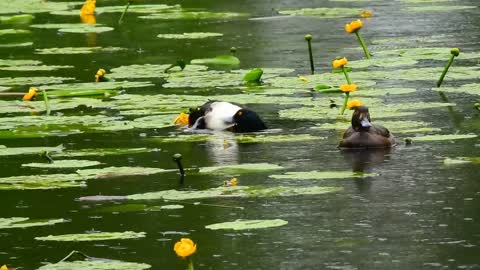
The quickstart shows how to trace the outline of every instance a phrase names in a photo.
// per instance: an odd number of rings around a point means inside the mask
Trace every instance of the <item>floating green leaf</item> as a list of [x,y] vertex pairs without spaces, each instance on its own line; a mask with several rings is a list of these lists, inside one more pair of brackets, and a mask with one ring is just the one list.
[[62,188],[81,187],[85,187],[86,185],[82,177],[76,174],[52,174],[50,175],[39,175],[17,176],[6,177],[0,178],[0,190],[19,190],[42,189],[55,189]]
[[122,51],[122,50],[126,50],[125,48],[117,47],[66,47],[62,48],[50,48],[36,49],[35,52],[37,54],[52,54],[56,55],[61,54],[86,54],[104,52],[108,53]]
[[369,59],[365,59],[361,60],[351,61],[348,62],[349,66],[350,66],[355,69],[360,68],[364,68],[372,66],[377,67],[392,67],[409,66],[413,66],[417,64],[418,62],[417,60],[406,58],[395,58],[394,62],[392,58],[373,58]]
[[157,35],[157,37],[167,39],[202,39],[212,37],[216,37],[223,36],[223,34],[222,33],[204,32],[190,32],[192,33],[174,34],[161,34]]
[[58,24],[36,24],[29,26],[33,28],[50,29],[58,29],[59,32],[72,33],[100,33],[105,32],[112,31],[115,29],[114,28],[101,25],[102,24],[94,24],[74,23],[62,23]]
[[301,8],[303,9],[284,10],[280,10],[279,13],[284,15],[301,16],[306,16],[318,18],[336,18],[351,17],[355,17],[359,15],[362,11],[362,9],[352,8]]
[[8,147],[0,148],[0,156],[22,155],[27,155],[38,154],[43,151],[50,152],[62,152],[64,148],[62,144],[58,146],[54,147]]
[[96,232],[81,234],[75,234],[55,235],[51,235],[43,237],[35,237],[36,240],[45,241],[66,241],[70,242],[91,241],[97,241],[114,240],[133,239],[142,238],[146,236],[146,232],[140,232],[127,231],[123,232]]
[[374,177],[379,175],[375,173],[352,172],[348,171],[310,171],[306,172],[287,172],[281,175],[272,175],[268,177],[275,179],[289,179],[308,180],[331,179],[355,178],[359,178]]
[[264,72],[263,71],[261,68],[256,68],[254,69],[253,69],[244,75],[243,80],[248,83],[260,83],[261,79],[262,76]]
[[12,217],[10,218],[0,218],[0,229],[22,228],[41,226],[47,226],[54,225],[58,223],[63,223],[68,221],[64,219],[33,219],[33,220],[27,217]]
[[473,83],[471,84],[466,84],[459,87],[450,87],[432,88],[432,90],[433,90],[441,92],[458,93],[464,93],[472,95],[480,95],[480,83]]
[[475,138],[478,136],[474,134],[447,134],[443,135],[439,134],[437,135],[430,135],[414,137],[410,138],[415,142],[431,141],[435,141],[454,140]]
[[437,12],[441,11],[446,12],[451,12],[457,10],[461,10],[474,9],[478,7],[476,6],[462,6],[452,5],[448,6],[434,5],[429,5],[425,6],[412,6],[404,8],[405,11],[410,12]]
[[455,158],[445,158],[443,162],[446,165],[453,165],[468,164],[472,164],[470,163],[476,164],[480,164],[480,157],[457,157]]
[[59,84],[55,84],[41,87],[42,89],[49,90],[59,90],[76,91],[99,90],[117,90],[129,88],[134,88],[149,87],[155,85],[150,82],[140,82],[118,81],[110,81],[106,82],[97,83],[93,82],[89,83],[77,83]]
[[48,264],[41,267],[36,270],[99,270],[107,270],[130,269],[140,270],[145,269],[149,269],[152,267],[148,264],[140,263],[127,262],[112,260],[93,260],[89,261],[84,261],[60,262],[53,264]]
[[284,226],[289,222],[281,219],[272,219],[270,220],[238,220],[230,222],[226,222],[213,224],[205,226],[205,228],[213,230],[217,230],[221,229],[228,230],[244,230],[259,229]]
[[[34,18],[34,16],[30,14],[18,14],[20,15],[6,16],[0,16],[0,23],[13,24],[29,24]],[[26,31],[30,32],[28,30],[24,30],[22,31]],[[21,31],[23,30],[18,30]]]
[[30,66],[12,66],[0,67],[0,70],[11,71],[51,71],[61,69],[69,68],[73,68],[73,66],[59,66],[53,65],[49,66],[45,65],[34,65]]
[[242,164],[237,164],[227,165],[208,167],[203,167],[199,169],[199,173],[206,174],[236,174],[234,175],[242,174],[259,172],[263,172],[283,169],[283,167],[275,164],[265,163],[244,163]]
[[63,10],[67,10],[72,8],[76,5],[78,5],[78,2],[75,3],[71,2],[55,2],[40,0],[11,0],[7,1],[0,1],[0,14],[19,13],[37,13],[57,11]]
[[56,153],[51,154],[52,157],[74,157],[95,156],[99,156],[122,155],[130,155],[144,153],[157,152],[161,150],[157,148],[93,148],[91,149],[67,150],[62,152]]
[[0,44],[0,48],[4,48],[17,47],[28,47],[33,45],[33,42],[21,42],[19,43],[6,43]]
[[121,79],[143,78],[155,78],[162,77],[183,76],[188,77],[193,74],[197,74],[197,72],[206,70],[209,68],[207,66],[199,65],[188,65],[182,70],[178,67],[171,68],[167,74],[163,71],[171,65],[169,64],[160,65],[148,64],[144,64],[142,65],[133,65],[123,66],[111,69],[111,73],[107,77],[116,79],[123,78]]
[[240,60],[236,57],[232,55],[220,55],[213,58],[211,58],[195,59],[191,60],[191,64],[197,64],[204,65],[202,64],[213,65],[226,65],[235,66],[240,64]]
[[308,134],[295,134],[275,135],[259,134],[257,135],[239,135],[235,138],[238,143],[245,143],[243,144],[252,143],[269,143],[290,142],[294,142],[313,141],[326,139],[323,137],[315,136]]
[[[31,34],[31,31],[22,29],[1,29],[0,32],[0,37],[6,35],[16,35]],[[2,61],[4,60],[0,60],[0,62]]]
[[42,62],[37,60],[29,60],[11,59],[0,59],[0,66],[4,67],[9,66],[13,67],[16,66],[25,66],[34,65],[38,65],[42,64]]
[[97,161],[81,160],[56,160],[52,163],[32,163],[22,164],[23,167],[27,167],[46,168],[79,168],[95,166],[101,164],[101,163]]
[[198,11],[191,10],[185,9],[180,10],[173,10],[168,12],[164,12],[147,15],[138,17],[142,19],[155,20],[196,20],[203,19],[201,20],[223,19],[229,19],[242,17],[246,17],[248,14],[243,13],[227,12],[220,12]]
[[4,77],[0,78],[0,85],[36,85],[51,84],[60,83],[64,81],[70,81],[75,79],[76,78],[66,77],[13,77],[15,78],[9,77]]
[[[440,129],[430,127],[430,123],[419,121],[375,121],[374,124],[381,125],[388,128],[391,132],[395,134],[402,133],[422,133],[436,131],[440,131]],[[341,122],[330,123],[326,123],[314,126],[312,129],[327,129],[346,130],[350,126],[350,122],[341,121]]]
[[95,169],[87,169],[77,170],[76,173],[81,176],[85,178],[92,179],[97,179],[117,177],[123,176],[140,175],[147,175],[168,172],[173,170],[167,170],[158,168],[138,167],[105,167],[107,168]]

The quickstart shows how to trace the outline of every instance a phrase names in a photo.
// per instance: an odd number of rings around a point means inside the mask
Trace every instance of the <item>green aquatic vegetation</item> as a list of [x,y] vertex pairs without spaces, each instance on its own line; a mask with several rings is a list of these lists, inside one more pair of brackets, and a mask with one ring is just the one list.
[[238,135],[234,137],[237,143],[247,144],[252,143],[265,143],[296,142],[313,141],[322,140],[326,138],[324,137],[315,136],[308,134],[291,134],[279,135],[261,134],[256,135]]
[[248,72],[244,75],[243,79],[246,83],[250,83],[259,84],[261,81],[262,76],[264,72],[261,68],[255,68]]
[[287,172],[281,175],[272,175],[268,177],[275,179],[285,179],[306,180],[332,179],[358,178],[362,178],[379,176],[375,173],[354,172],[348,171],[309,171],[307,172]]
[[65,47],[63,48],[49,48],[35,49],[35,53],[38,54],[51,54],[55,55],[64,54],[83,54],[98,53],[103,52],[108,53],[117,52],[119,51],[126,50],[125,48],[117,47]]
[[204,174],[213,174],[220,175],[227,174],[232,175],[232,174],[236,175],[249,173],[264,172],[275,170],[279,170],[284,169],[283,167],[275,164],[265,163],[244,163],[242,164],[223,165],[219,166],[205,167],[199,168],[199,173]]
[[17,176],[6,177],[0,178],[0,190],[33,190],[56,189],[63,188],[82,187],[86,187],[86,183],[84,182],[82,177],[77,174],[51,174],[49,175],[39,175]]
[[355,69],[359,68],[376,67],[383,67],[387,68],[392,67],[411,66],[415,66],[418,62],[417,60],[405,58],[394,58],[396,59],[388,58],[373,58],[369,59],[366,59],[351,61],[348,62],[349,67],[351,67]]
[[280,219],[269,219],[271,220],[265,219],[267,220],[238,220],[230,222],[216,223],[205,226],[206,229],[215,230],[241,230],[262,229],[267,228],[278,227],[283,226],[288,224],[288,221]]
[[187,142],[202,142],[210,140],[213,136],[214,135],[206,134],[191,134],[187,135],[183,134],[176,134],[176,135],[169,137],[152,137],[147,140],[152,141],[164,143],[168,143]]
[[458,0],[399,0],[406,3],[429,3],[446,2],[454,2]]
[[303,9],[281,10],[280,9],[279,14],[285,15],[298,16],[305,16],[319,18],[335,18],[354,17],[358,16],[362,11],[362,9],[354,8],[301,8]]
[[96,270],[107,270],[130,269],[141,270],[145,269],[149,269],[152,267],[149,265],[144,263],[140,263],[126,262],[114,260],[91,260],[87,261],[67,261],[44,265],[36,270]]
[[79,168],[95,166],[103,163],[101,163],[97,161],[83,160],[56,160],[52,163],[32,163],[22,164],[23,167],[27,167],[46,168]]
[[45,65],[26,65],[20,66],[22,65],[18,66],[8,66],[0,67],[0,70],[9,71],[52,71],[60,69],[74,68],[74,66],[67,66],[49,65],[51,66]]
[[[22,29],[0,29],[0,37],[4,36],[5,35],[20,35],[31,34],[31,31]],[[0,61],[4,61],[2,60],[0,60]]]
[[[52,90],[47,92],[48,99],[49,98],[53,98],[74,97],[84,97],[88,96],[99,97],[110,97],[118,94],[118,91],[114,90]],[[44,94],[42,92],[38,94],[38,97],[43,97]],[[41,89],[44,90],[46,89]]]
[[213,58],[209,58],[195,59],[191,60],[191,64],[210,65],[221,65],[236,66],[240,64],[240,60],[236,57],[232,55],[220,55]]
[[165,88],[201,88],[214,87],[237,86],[242,84],[242,76],[239,74],[227,73],[215,71],[207,71],[202,73],[194,74],[187,76],[179,76],[171,77],[167,78],[167,83],[162,86]]
[[406,7],[402,10],[409,12],[451,12],[455,10],[465,10],[479,8],[476,6],[468,6],[452,5],[448,6],[436,5],[428,5],[424,6],[412,6]]
[[48,29],[58,29],[59,32],[72,33],[100,33],[112,31],[115,29],[111,27],[104,26],[101,24],[95,24],[73,23],[60,23],[58,24],[37,24],[31,25],[29,26],[33,28]]
[[[430,123],[419,121],[374,121],[373,124],[381,125],[389,129],[393,134],[402,133],[410,133],[417,132],[417,133],[424,132],[439,131],[440,129],[429,127]],[[350,122],[337,122],[333,123],[325,123],[314,126],[312,129],[325,129],[346,130],[351,125]]]
[[[4,16],[0,16],[0,23],[11,24],[29,24],[34,18],[34,16],[30,14],[18,14],[20,15]],[[22,31],[26,31],[30,32],[28,30],[24,30]],[[21,31],[23,30],[18,30]]]
[[[383,58],[388,59],[393,62],[397,61],[416,60],[438,60],[443,61],[448,58],[451,54],[450,52],[451,48],[443,47],[428,47],[426,48],[419,47],[415,48],[406,48],[386,50],[379,51],[375,52],[375,57]],[[480,58],[480,52],[462,52],[458,57],[458,59],[464,59],[464,60]]]
[[41,87],[46,90],[56,90],[77,91],[100,90],[119,90],[129,88],[134,88],[149,87],[155,85],[150,82],[140,82],[118,81],[110,81],[98,83],[94,82],[82,83],[77,83],[55,84]]
[[463,93],[473,95],[480,95],[480,83],[473,83],[471,84],[466,84],[459,87],[448,87],[436,88],[432,88],[432,90],[441,92],[458,93]]
[[477,135],[473,134],[439,134],[435,135],[429,135],[414,137],[410,138],[415,142],[436,141],[455,140],[464,139],[469,139],[478,137]]
[[[141,14],[144,13],[148,14],[166,12],[179,10],[181,6],[179,5],[154,4],[135,4],[130,6],[128,10],[129,13],[137,13]],[[106,13],[123,13],[125,9],[125,4],[120,6],[105,6],[96,8],[95,12],[99,14]]]
[[82,128],[82,126],[102,126],[109,125],[113,122],[120,119],[120,117],[113,117],[102,115],[73,115],[69,116],[55,115],[47,116],[37,115],[35,116],[26,116],[6,117],[0,118],[0,123],[11,127],[26,126],[39,126],[38,130],[46,129],[49,130],[53,129],[54,130],[58,129],[62,127],[66,130]]
[[0,67],[6,67],[25,66],[29,66],[38,65],[42,64],[42,62],[37,60],[29,60],[11,59],[0,59]]
[[143,153],[157,152],[161,150],[157,148],[145,148],[99,148],[85,149],[65,150],[62,152],[56,152],[51,154],[52,157],[77,157],[96,156],[94,157],[100,156],[123,155],[131,155]]
[[390,95],[399,95],[410,94],[416,92],[416,88],[386,88],[382,89],[368,89],[358,90],[354,92],[350,93],[351,97],[363,96],[372,97],[376,97]]
[[35,240],[44,241],[65,241],[69,242],[92,241],[100,241],[113,240],[136,239],[146,237],[146,233],[144,232],[124,231],[126,232],[96,232],[80,234],[51,235],[42,237],[35,237]]
[[37,13],[50,12],[55,11],[68,10],[79,4],[78,2],[55,2],[40,0],[10,0],[8,1],[0,1],[0,14],[7,14],[30,13]]
[[117,67],[110,70],[112,72],[108,74],[108,78],[118,79],[147,78],[159,78],[172,76],[181,75],[187,77],[193,74],[197,74],[198,72],[207,70],[209,68],[207,66],[199,65],[188,65],[182,70],[178,67],[171,68],[167,74],[163,71],[171,65],[167,64],[162,65],[150,64],[146,64],[140,65],[134,64],[136,65],[130,65]]
[[0,92],[6,91],[12,89],[10,87],[0,86]]
[[182,9],[180,10],[174,10],[142,16],[138,16],[142,19],[153,20],[207,20],[224,19],[228,19],[239,18],[249,16],[245,13],[227,12],[220,12],[198,11],[186,9]]
[[144,204],[119,204],[121,205],[116,205],[104,207],[97,209],[96,209],[92,212],[97,213],[121,213],[134,212],[138,212],[145,211],[146,210],[148,206]]
[[224,35],[222,33],[204,32],[189,32],[191,33],[175,34],[161,34],[157,35],[158,38],[169,39],[202,39],[212,37],[219,37]]
[[60,218],[62,219],[31,219],[27,217],[12,217],[8,218],[0,218],[0,229],[24,228],[40,226],[46,226],[55,225],[55,224],[67,222],[67,220]]
[[344,189],[340,187],[329,187],[311,186],[305,187],[283,186],[270,187],[260,186],[238,186],[234,187],[222,187],[212,188],[205,190],[168,190],[138,194],[129,195],[124,198],[128,200],[174,200],[178,201],[183,200],[204,199],[213,198],[233,198],[242,197],[246,198],[253,197],[264,197],[287,196],[316,195],[342,191]]
[[480,164],[480,157],[456,157],[454,158],[445,158],[442,162],[446,165],[452,165],[471,164]]
[[29,155],[38,154],[43,151],[52,152],[62,152],[64,149],[63,145],[58,145],[60,146],[52,147],[0,147],[0,156],[24,155]]
[[33,45],[33,42],[20,42],[18,43],[6,43],[0,44],[0,48],[4,48],[17,47],[29,47]]
[[76,78],[68,77],[13,77],[1,77],[0,80],[0,85],[37,85],[50,84],[61,83],[61,82],[74,80]]
[[[264,83],[276,88],[289,88],[306,89],[310,89],[314,88],[319,85],[323,85],[331,87],[338,86],[345,83],[345,79],[342,74],[323,73],[323,74],[308,75],[302,76],[304,78],[294,77],[276,77],[272,79],[268,79],[264,80]],[[374,86],[376,82],[372,80],[365,80],[360,78],[353,81],[357,84],[359,90]]]
[[138,167],[105,167],[107,168],[95,169],[82,169],[75,171],[78,175],[86,179],[98,179],[118,177],[124,176],[143,175],[149,175],[161,173],[175,171],[173,170],[167,170],[158,168]]

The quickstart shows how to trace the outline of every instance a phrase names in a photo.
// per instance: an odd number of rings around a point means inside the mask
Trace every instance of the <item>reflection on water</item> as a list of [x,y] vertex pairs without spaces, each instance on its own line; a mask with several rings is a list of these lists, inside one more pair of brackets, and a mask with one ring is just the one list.
[[235,164],[239,163],[239,149],[238,144],[235,139],[234,134],[227,132],[217,131],[213,133],[213,134],[206,143],[206,147],[209,157],[215,165],[228,164]]
[[383,163],[385,160],[389,160],[390,154],[392,150],[391,148],[374,148],[372,149],[341,149],[341,152],[344,157],[351,165],[353,172],[368,172],[372,170],[372,168]]

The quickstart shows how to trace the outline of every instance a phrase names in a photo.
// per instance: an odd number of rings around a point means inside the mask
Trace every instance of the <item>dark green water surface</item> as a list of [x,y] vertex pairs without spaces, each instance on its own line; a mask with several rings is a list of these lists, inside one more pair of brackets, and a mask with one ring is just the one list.
[[[142,147],[161,148],[159,152],[85,158],[102,162],[106,166],[137,166],[176,169],[171,157],[174,153],[183,153],[185,168],[247,163],[269,162],[286,167],[285,171],[340,171],[363,170],[380,175],[359,180],[355,178],[323,180],[275,180],[267,177],[284,171],[239,175],[239,185],[331,186],[344,187],[340,192],[311,196],[214,199],[181,202],[183,209],[148,212],[103,213],[96,210],[121,202],[80,202],[78,197],[94,195],[125,195],[179,188],[177,172],[143,176],[133,176],[87,181],[87,187],[46,190],[0,190],[0,217],[66,218],[68,223],[22,229],[0,229],[0,262],[22,269],[35,269],[48,262],[57,262],[72,250],[80,250],[91,256],[151,264],[153,269],[184,269],[186,263],[175,256],[172,245],[182,237],[189,237],[197,243],[199,249],[194,257],[195,269],[480,269],[480,177],[478,164],[444,166],[443,159],[447,157],[479,157],[480,139],[415,143],[408,147],[402,142],[408,135],[398,134],[399,145],[389,151],[343,153],[336,147],[341,135],[340,131],[308,129],[312,125],[327,122],[322,120],[301,121],[278,118],[278,110],[296,106],[273,104],[250,104],[272,129],[281,129],[283,134],[304,133],[325,137],[325,140],[286,143],[234,144],[224,150],[223,141],[203,142],[162,143],[146,140],[150,137],[184,133],[175,128],[146,129],[27,139],[0,139],[0,144],[8,147],[64,145],[68,149],[103,148],[109,147],[128,148]],[[212,20],[143,20],[133,13],[128,13],[122,26],[116,23],[120,13],[105,13],[97,16],[97,22],[114,27],[114,31],[97,34],[63,34],[51,29],[31,29],[34,46],[22,48],[0,48],[0,59],[35,59],[49,65],[71,65],[76,68],[49,72],[20,72],[0,71],[0,77],[31,76],[56,76],[73,77],[79,82],[91,82],[98,67],[108,69],[131,64],[170,64],[181,58],[187,60],[226,54],[232,46],[236,47],[241,68],[270,67],[295,69],[295,75],[310,73],[304,34],[312,33],[316,69],[320,72],[330,72],[332,58],[345,55],[352,60],[365,58],[354,36],[344,32],[343,25],[355,18],[325,19],[302,17],[269,18],[254,20],[248,18],[277,16],[276,10],[307,7],[355,7],[374,10],[374,16],[364,21],[363,35],[366,41],[391,37],[411,38],[406,47],[460,47],[463,53],[480,51],[480,9],[430,12],[411,12],[403,9],[414,5],[398,1],[331,2],[327,1],[252,1],[187,0],[183,1],[138,1],[144,3],[180,4],[184,7],[203,8],[213,11],[248,12],[247,18]],[[443,134],[479,134],[480,114],[472,108],[479,96],[447,93],[449,102],[456,103],[455,107],[424,110],[404,119],[429,122]],[[142,239],[89,242],[44,242],[33,239],[38,236],[90,232],[93,231],[143,231],[148,235]],[[439,93],[430,90],[437,78],[430,81],[379,81],[377,87],[410,87],[418,89],[413,94],[379,97],[387,104],[414,102],[444,102]],[[0,157],[0,177],[35,174],[71,173],[75,170],[51,170],[20,167],[23,163],[38,162],[37,155]],[[238,219],[277,219],[288,220],[287,226],[249,231],[207,230],[206,225]],[[129,49],[121,52],[78,55],[34,55],[34,49],[56,47],[81,47],[85,46],[117,46]],[[153,87],[125,90],[130,94],[205,94],[205,102],[217,93],[229,93],[230,89],[163,89],[159,78]],[[200,190],[219,186],[233,175],[187,175],[184,189]],[[156,38],[159,33],[220,32],[225,36],[196,40],[173,40]],[[40,12],[32,23],[80,22],[78,16],[57,16]],[[417,67],[442,67],[446,61],[421,61]],[[476,0],[442,3],[446,5],[478,5]],[[414,41],[415,37],[434,38],[439,42],[424,44]],[[157,206],[173,203],[153,200],[134,202]],[[97,1],[97,6],[120,5],[125,1]],[[396,48],[394,44],[370,45],[372,51],[388,48]],[[445,79],[445,86],[458,86],[465,82]],[[18,85],[11,90],[25,92],[29,85]],[[28,27],[0,24],[1,28]],[[478,59],[467,63],[478,67]]]

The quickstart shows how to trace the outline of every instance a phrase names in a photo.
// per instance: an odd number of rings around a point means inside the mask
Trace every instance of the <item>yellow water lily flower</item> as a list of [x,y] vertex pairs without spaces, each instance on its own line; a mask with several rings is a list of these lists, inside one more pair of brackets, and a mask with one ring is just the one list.
[[[36,96],[37,96],[39,90],[35,87],[30,87],[28,93],[27,93],[23,96],[23,100],[26,101],[30,101]],[[0,268],[0,270],[4,270],[2,269]]]
[[299,78],[298,76],[299,80],[305,83],[308,83],[308,79],[307,78],[303,76],[299,76]]
[[352,110],[358,107],[360,107],[364,105],[360,100],[354,99],[349,101],[348,100],[347,107],[348,109]]
[[345,31],[349,33],[353,33],[357,31],[362,28],[363,25],[361,21],[359,20],[355,20],[357,21],[353,21],[350,23],[345,25]]
[[100,82],[104,81],[104,77],[106,73],[106,71],[105,70],[100,68],[97,72],[95,76],[95,80],[96,82]]
[[344,84],[340,86],[340,90],[345,93],[348,93],[353,92],[357,90],[357,88],[356,84]]
[[96,18],[94,14],[83,15],[81,14],[80,16],[82,23],[89,24],[96,24]]
[[339,68],[343,67],[348,64],[347,58],[346,57],[342,57],[344,58],[334,60],[332,63],[333,67],[335,68]]
[[86,1],[83,5],[80,12],[80,16],[91,15],[93,15],[95,11],[96,5],[96,0],[86,0]]
[[188,126],[189,122],[189,115],[185,113],[181,112],[183,113],[178,114],[180,115],[174,119],[174,124],[178,125],[179,126]]
[[174,250],[177,255],[178,256],[184,258],[185,258],[195,253],[196,251],[196,245],[191,239],[187,238],[181,238],[180,241],[176,242],[174,246]]
[[238,182],[237,178],[232,178],[230,181],[230,185],[233,186],[237,186]]
[[360,17],[364,18],[368,18],[373,16],[373,12],[369,10],[364,10],[360,13]]
[[8,270],[8,269],[6,265],[2,265],[4,266],[0,267],[0,270]]

